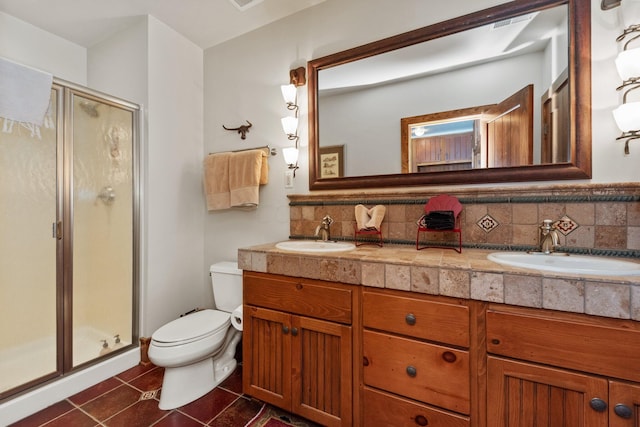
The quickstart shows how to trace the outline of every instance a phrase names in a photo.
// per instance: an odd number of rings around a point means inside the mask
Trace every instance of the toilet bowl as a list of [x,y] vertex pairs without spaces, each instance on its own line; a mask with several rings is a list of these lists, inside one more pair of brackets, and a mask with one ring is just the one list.
[[165,410],[177,408],[197,399],[210,391],[227,378],[234,370],[237,364],[235,357],[236,348],[241,336],[241,322],[231,322],[232,311],[241,308],[242,300],[242,280],[241,271],[234,262],[221,262],[212,265],[210,269],[216,309],[200,310],[167,323],[152,334],[148,356],[153,364],[165,368],[160,399],[159,408]]

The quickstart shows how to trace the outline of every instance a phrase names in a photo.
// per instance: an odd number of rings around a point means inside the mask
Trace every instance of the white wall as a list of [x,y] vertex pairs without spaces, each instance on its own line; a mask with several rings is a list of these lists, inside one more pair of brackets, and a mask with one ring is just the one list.
[[164,323],[195,307],[211,306],[212,292],[203,256],[204,240],[204,206],[202,188],[203,104],[203,53],[200,48],[153,17],[149,17],[148,132],[147,180],[146,187],[147,213],[144,221],[147,228],[147,255],[143,263],[147,269],[145,290],[142,301],[144,312],[142,333],[147,336]]
[[0,56],[21,64],[29,66],[52,74],[56,77],[86,86],[86,49],[81,46],[47,32],[5,13],[0,12]]
[[89,81],[92,87],[142,104],[144,113],[142,143],[142,179],[143,183],[141,233],[142,242],[141,273],[141,336],[150,336],[158,327],[195,307],[209,306],[213,305],[211,287],[203,256],[204,207],[201,188],[202,176],[203,53],[200,48],[154,17],[148,15],[132,27],[89,49]]

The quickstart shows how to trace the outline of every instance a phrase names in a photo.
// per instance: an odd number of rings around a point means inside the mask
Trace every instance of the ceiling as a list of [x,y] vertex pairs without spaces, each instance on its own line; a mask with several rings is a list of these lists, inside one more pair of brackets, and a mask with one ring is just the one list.
[[234,5],[237,2],[243,5],[247,0],[0,0],[1,11],[82,46],[89,47],[108,38],[138,21],[141,16],[151,15],[183,35],[202,48],[205,49],[251,31],[304,9],[315,5],[326,0],[260,0],[254,1],[242,11]]

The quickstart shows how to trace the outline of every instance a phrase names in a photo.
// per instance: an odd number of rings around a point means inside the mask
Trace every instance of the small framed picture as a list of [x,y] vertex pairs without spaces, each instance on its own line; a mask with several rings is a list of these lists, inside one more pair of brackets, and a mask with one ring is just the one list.
[[344,176],[344,167],[343,160],[344,154],[344,144],[335,146],[319,147],[320,178],[338,178]]

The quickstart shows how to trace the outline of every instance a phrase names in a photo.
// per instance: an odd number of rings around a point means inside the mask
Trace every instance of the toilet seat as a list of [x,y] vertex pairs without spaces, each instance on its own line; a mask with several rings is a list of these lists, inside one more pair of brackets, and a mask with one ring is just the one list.
[[181,317],[170,322],[158,329],[152,336],[152,344],[161,347],[170,347],[182,345],[205,339],[229,328],[231,315],[229,313],[211,309],[206,309]]

